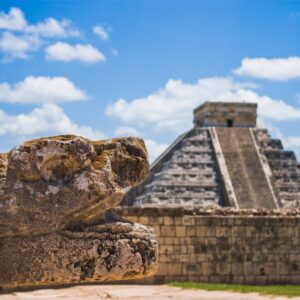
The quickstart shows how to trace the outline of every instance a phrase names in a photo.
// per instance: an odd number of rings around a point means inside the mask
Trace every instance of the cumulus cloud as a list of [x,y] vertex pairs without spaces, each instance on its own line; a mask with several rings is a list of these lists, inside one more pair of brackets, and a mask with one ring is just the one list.
[[62,42],[58,42],[46,48],[46,55],[47,59],[51,60],[55,60],[67,62],[74,61],[79,61],[87,63],[94,63],[102,61],[106,59],[103,53],[89,44],[84,45],[78,44],[74,45],[74,46],[67,43]]
[[116,128],[114,132],[116,136],[130,136],[139,137],[143,136],[143,133],[135,128],[133,127],[122,126],[117,128]]
[[55,104],[46,104],[33,110],[29,114],[9,115],[4,112],[5,111],[0,110],[0,135],[4,135],[18,137],[25,139],[30,137],[60,134],[72,134],[81,135],[93,139],[100,139],[105,138],[104,134],[87,126],[80,126],[72,122],[68,116],[64,113],[63,109]]
[[75,101],[86,100],[88,97],[85,92],[76,87],[74,83],[68,79],[64,77],[47,77],[39,76],[41,77],[27,76],[24,80],[19,82],[15,84],[10,84],[5,82],[0,84],[0,102],[18,103],[25,104],[32,103],[36,104],[66,102]]
[[145,139],[145,143],[148,151],[149,156],[149,160],[151,163],[160,155],[167,149],[168,145],[169,144],[159,143],[151,139]]
[[300,76],[300,57],[289,57],[287,58],[275,58],[271,59],[263,58],[244,58],[242,61],[241,66],[233,71],[236,75],[244,76],[248,76],[256,78],[272,80],[277,81],[286,81],[290,79],[299,78]]
[[1,37],[0,40],[0,52],[2,52],[4,57],[3,61],[9,61],[15,58],[27,59],[29,53],[35,51],[39,48],[40,44],[40,40],[38,37],[34,36],[27,36],[29,35],[20,36],[13,34],[9,32],[4,32]]
[[15,30],[23,30],[27,25],[27,21],[26,21],[23,13],[20,9],[16,8],[11,8],[9,12],[7,14],[3,12],[0,12],[0,29]]
[[41,22],[34,24],[29,24],[26,19],[22,10],[18,8],[11,8],[8,13],[0,12],[0,29],[15,31],[21,31],[19,32],[34,34],[49,37],[59,37],[76,36],[80,35],[79,31],[73,28],[70,20],[65,19],[61,20],[57,20],[51,17],[47,18]]
[[286,147],[292,147],[290,148],[296,147],[300,147],[300,136],[290,136],[286,138],[285,139],[285,143],[284,143]]
[[261,118],[267,120],[283,121],[300,119],[300,110],[290,105],[279,99],[274,99],[264,95],[260,95],[254,90],[252,85],[236,82],[231,78],[213,77],[198,80],[195,84],[185,83],[180,80],[169,79],[164,87],[145,97],[130,100],[120,99],[108,106],[106,110],[106,114],[117,118],[125,124],[133,124],[141,128],[149,126],[158,130],[169,130],[178,133],[183,132],[192,126],[192,110],[199,105],[208,100],[212,101],[253,102],[258,103],[258,113]]
[[4,31],[0,39],[0,53],[2,53],[4,57],[3,61],[8,62],[17,58],[20,59],[24,59],[28,58],[30,53],[38,50],[47,39],[56,38],[64,38],[76,36],[80,36],[80,32],[76,29],[74,29],[70,20],[64,19],[60,20],[50,17],[40,22],[33,24],[28,23],[24,15],[23,11],[18,8],[11,8],[8,13],[2,12],[0,10],[0,30]]
[[29,25],[23,30],[27,33],[35,34],[40,36],[49,37],[66,37],[79,36],[81,35],[79,31],[75,29],[72,28],[71,25],[72,24],[70,20],[64,19],[60,21],[50,17],[46,19],[42,22],[34,25]]
[[101,40],[108,40],[109,36],[108,31],[102,26],[96,25],[98,26],[94,26],[93,29],[94,34],[98,36]]

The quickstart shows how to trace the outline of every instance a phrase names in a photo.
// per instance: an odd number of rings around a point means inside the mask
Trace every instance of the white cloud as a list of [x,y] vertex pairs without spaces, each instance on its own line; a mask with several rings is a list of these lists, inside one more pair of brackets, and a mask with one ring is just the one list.
[[27,21],[26,21],[23,13],[20,9],[16,8],[11,8],[9,12],[7,14],[3,12],[0,12],[0,29],[13,30],[23,30],[27,25]]
[[300,57],[290,57],[286,58],[275,58],[271,59],[263,58],[243,58],[241,66],[233,71],[236,75],[247,76],[264,79],[279,81],[285,81],[291,79],[300,77]]
[[168,146],[167,144],[161,143],[161,144],[156,142],[156,141],[149,139],[145,139],[145,143],[148,151],[149,157],[150,162],[153,162],[157,157],[163,153],[163,152]]
[[0,110],[0,135],[4,135],[18,137],[25,139],[31,137],[44,135],[65,134],[74,134],[79,135],[93,139],[102,139],[106,137],[102,133],[87,126],[80,126],[72,122],[65,114],[62,108],[54,104],[46,104],[39,108],[36,108],[27,114],[13,115],[9,115]]
[[19,31],[25,33],[32,34],[49,37],[59,37],[76,36],[80,35],[79,31],[72,28],[72,24],[70,20],[65,19],[61,20],[57,20],[51,17],[47,18],[43,21],[35,24],[29,24],[26,19],[22,10],[18,8],[11,8],[8,13],[0,12],[0,29],[15,31]]
[[117,128],[116,128],[114,132],[116,136],[132,136],[139,137],[143,136],[143,133],[135,128],[134,127],[130,127],[122,126]]
[[59,21],[54,18],[51,17],[46,19],[42,22],[34,25],[29,25],[25,28],[25,32],[41,36],[48,37],[66,37],[79,36],[81,35],[79,31],[75,29],[72,29],[71,24],[72,24],[70,20],[64,19],[60,21]]
[[291,148],[296,147],[300,147],[300,136],[290,136],[286,138],[285,139],[284,145],[288,148],[291,147]]
[[126,124],[133,124],[141,128],[146,126],[150,126],[158,130],[170,130],[179,133],[184,131],[191,127],[192,123],[192,110],[199,105],[208,100],[213,101],[231,101],[236,102],[245,101],[258,103],[258,111],[259,115],[262,119],[280,121],[293,120],[300,119],[300,110],[280,100],[273,99],[267,96],[258,94],[250,88],[254,88],[250,85],[236,82],[231,78],[214,77],[197,80],[199,81],[194,84],[185,83],[180,80],[176,80],[170,79],[164,87],[145,97],[135,99],[128,101],[120,99],[107,107],[106,115],[116,117]]
[[0,84],[0,102],[19,103],[25,104],[30,103],[40,104],[52,102],[65,102],[85,100],[89,97],[85,93],[85,92],[76,87],[73,82],[68,79],[64,77],[47,77],[39,76],[41,77],[28,76],[22,81],[15,84],[10,84],[5,82]]
[[282,134],[280,137],[284,146],[284,148],[288,150],[292,149],[294,150],[296,155],[299,160],[300,156],[300,136],[290,136],[284,137]]
[[0,10],[0,30],[5,30],[0,40],[0,53],[3,53],[3,62],[9,62],[15,59],[25,59],[29,57],[29,53],[38,50],[47,39],[54,38],[63,38],[76,36],[80,36],[80,32],[72,27],[71,21],[66,19],[58,20],[51,17],[47,18],[41,22],[34,24],[29,24],[25,18],[23,11],[17,8],[11,8],[8,13],[2,12]]
[[97,25],[99,26],[94,26],[93,29],[94,34],[95,34],[103,40],[107,40],[109,36],[108,31],[102,26]]
[[87,63],[93,63],[103,61],[105,61],[105,57],[103,53],[89,44],[85,45],[77,44],[73,46],[67,43],[58,42],[46,48],[46,55],[47,59],[51,60],[55,60],[67,62],[74,61],[79,61]]
[[16,35],[9,32],[4,32],[0,40],[0,50],[4,55],[4,61],[9,61],[15,58],[25,59],[28,57],[28,53],[37,50],[40,45],[40,41],[38,37],[32,36],[26,36],[28,35],[20,36]]

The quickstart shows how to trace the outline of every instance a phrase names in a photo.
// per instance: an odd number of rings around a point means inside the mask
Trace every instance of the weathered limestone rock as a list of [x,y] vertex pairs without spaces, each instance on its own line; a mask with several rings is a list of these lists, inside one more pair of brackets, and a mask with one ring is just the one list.
[[124,138],[94,142],[84,138],[75,136],[58,136],[39,139],[27,142],[13,149],[7,154],[0,154],[0,286],[11,288],[22,286],[39,286],[47,284],[64,284],[68,283],[126,279],[143,277],[151,275],[156,271],[157,257],[157,241],[152,229],[139,224],[131,223],[106,211],[118,204],[121,200],[127,187],[140,183],[146,176],[149,168],[146,149],[143,141],[135,138]]
[[123,197],[125,188],[141,182],[147,174],[148,168],[147,153],[143,141],[135,138],[117,139],[95,142],[77,136],[60,136],[34,140],[23,144],[11,150],[8,155],[0,155],[0,177],[2,188],[0,192],[0,237],[20,235],[34,235],[58,231],[68,226],[80,223],[91,224],[105,214],[104,212],[118,204]]
[[80,229],[65,230],[55,233],[30,237],[23,237],[5,238],[1,240],[0,271],[0,283],[3,287],[26,286],[99,281],[109,281],[125,279],[140,278],[154,274],[156,269],[157,247],[156,237],[151,228],[138,224],[116,222],[110,224],[87,226]]

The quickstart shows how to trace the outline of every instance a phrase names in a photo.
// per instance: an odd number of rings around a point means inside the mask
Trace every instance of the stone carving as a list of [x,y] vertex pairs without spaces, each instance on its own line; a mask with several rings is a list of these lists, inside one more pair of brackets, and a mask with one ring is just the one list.
[[130,223],[106,212],[121,201],[126,188],[142,182],[148,173],[147,152],[143,141],[135,138],[124,138],[94,142],[84,138],[75,136],[58,136],[29,141],[13,149],[7,154],[0,154],[0,286],[26,286],[102,280],[117,280],[143,277],[152,274],[156,269],[157,247],[156,237],[151,229],[142,225]]

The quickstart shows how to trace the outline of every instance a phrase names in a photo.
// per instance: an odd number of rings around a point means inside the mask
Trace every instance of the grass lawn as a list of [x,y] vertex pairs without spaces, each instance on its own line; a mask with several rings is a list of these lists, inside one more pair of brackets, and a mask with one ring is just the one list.
[[264,295],[271,295],[282,296],[293,297],[300,296],[300,286],[292,285],[279,285],[257,286],[247,285],[225,284],[204,283],[184,282],[174,282],[169,285],[175,287],[179,287],[185,289],[200,289],[210,291],[230,291],[244,293],[256,293]]

